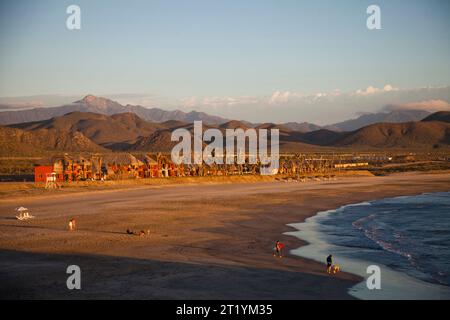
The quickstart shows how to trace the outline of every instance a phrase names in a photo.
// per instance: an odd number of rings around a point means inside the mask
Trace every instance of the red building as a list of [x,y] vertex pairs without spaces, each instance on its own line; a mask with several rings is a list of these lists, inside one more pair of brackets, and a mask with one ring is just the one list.
[[[45,183],[46,181],[47,175],[50,175],[54,170],[53,166],[44,166],[38,165],[40,166],[35,166],[34,170],[35,174],[35,182],[41,182]],[[57,174],[59,175],[56,176],[57,182],[61,182],[64,180],[63,179],[62,175]]]

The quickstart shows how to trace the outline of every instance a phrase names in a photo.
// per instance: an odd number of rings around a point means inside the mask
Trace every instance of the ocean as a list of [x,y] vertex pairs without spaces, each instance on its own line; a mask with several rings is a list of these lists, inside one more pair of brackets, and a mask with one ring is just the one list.
[[367,272],[368,265],[378,265],[381,271],[381,290],[368,290],[365,281],[352,288],[349,293],[361,299],[450,299],[450,191],[412,196],[389,198],[344,206],[337,209],[321,212],[302,223],[289,225],[299,230],[286,233],[310,242],[309,245],[291,251],[291,253],[316,260],[324,263],[327,255],[332,253],[335,263],[340,265],[343,271],[347,271],[366,278],[370,276]]

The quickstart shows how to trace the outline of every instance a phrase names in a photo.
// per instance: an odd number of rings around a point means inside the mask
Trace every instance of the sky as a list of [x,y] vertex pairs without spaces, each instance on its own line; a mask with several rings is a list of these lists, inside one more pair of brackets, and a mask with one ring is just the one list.
[[[141,0],[38,0],[0,0],[0,97],[51,96],[82,96],[92,94],[110,97],[121,96],[123,102],[134,102],[150,107],[187,110],[192,109],[250,120],[311,120],[324,123],[330,116],[337,120],[359,112],[373,111],[391,103],[404,104],[435,100],[448,103],[450,79],[450,2],[446,0],[348,0],[344,1],[258,0]],[[81,9],[81,30],[68,30],[66,7],[76,3]],[[366,8],[373,3],[381,8],[381,30],[368,30]],[[419,102],[407,97],[413,89],[423,93],[424,88],[428,88],[425,95],[413,95]],[[331,115],[326,113],[330,106],[334,110]],[[325,96],[327,103],[319,103]]]

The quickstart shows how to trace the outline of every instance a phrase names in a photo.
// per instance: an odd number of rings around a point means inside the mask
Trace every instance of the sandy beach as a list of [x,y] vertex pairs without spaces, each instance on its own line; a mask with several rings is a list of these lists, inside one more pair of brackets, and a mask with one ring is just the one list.
[[[326,275],[324,264],[287,254],[283,259],[272,257],[272,248],[276,239],[286,243],[288,250],[297,248],[305,244],[294,237],[282,234],[291,230],[286,224],[300,222],[319,211],[331,209],[346,204],[395,196],[450,190],[450,173],[405,173],[379,177],[342,177],[335,181],[307,182],[265,182],[251,183],[148,186],[132,186],[121,189],[68,193],[60,192],[50,197],[1,196],[0,204],[0,298],[63,299],[119,298],[124,299],[353,299],[346,291],[361,279],[354,275],[342,273],[337,276]],[[70,291],[66,286],[66,267],[73,264],[79,265],[82,271],[82,289]],[[14,219],[14,207],[26,206],[36,218],[25,222]],[[77,218],[78,230],[74,232],[67,231],[67,223],[71,217]],[[127,228],[135,231],[150,230],[150,235],[142,237],[126,234]]]

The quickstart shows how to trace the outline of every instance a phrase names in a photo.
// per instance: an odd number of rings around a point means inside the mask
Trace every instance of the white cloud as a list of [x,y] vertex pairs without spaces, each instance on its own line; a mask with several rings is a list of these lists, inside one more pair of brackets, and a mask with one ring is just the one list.
[[279,91],[277,91],[273,93],[269,100],[269,103],[272,104],[276,104],[285,103],[289,101],[289,96],[292,94],[288,91],[283,92]]
[[243,96],[233,97],[229,96],[191,97],[178,101],[177,105],[185,110],[197,110],[231,119],[242,119],[257,122],[270,122],[307,121],[319,124],[329,124],[353,118],[356,114],[380,112],[384,106],[423,109],[432,111],[439,110],[448,110],[448,105],[446,101],[450,101],[450,86],[402,89],[397,88],[390,84],[386,84],[381,88],[371,87],[359,91],[359,95],[354,92],[343,92],[336,90],[306,94],[285,90],[278,90],[264,96]]
[[196,97],[189,97],[187,98],[182,99],[181,103],[183,107],[190,108],[194,107],[199,104]]
[[181,102],[182,107],[186,108],[205,107],[210,107],[214,108],[221,107],[226,107],[242,105],[251,105],[259,103],[259,99],[254,97],[246,97],[248,96],[240,97],[221,97],[213,96],[211,97],[205,97],[201,98],[195,97],[191,97],[182,99]]
[[361,90],[361,89],[356,91],[356,95],[365,96],[380,93],[387,92],[398,91],[399,89],[392,86],[393,85],[387,84],[382,88],[378,88],[371,86],[367,87],[365,90]]
[[383,91],[387,92],[399,90],[395,88],[392,86],[393,85],[388,84],[384,86]]
[[390,111],[395,110],[424,110],[432,112],[439,111],[450,111],[450,105],[447,101],[441,100],[425,100],[427,101],[413,102],[402,104],[394,104],[386,106],[385,109],[386,110]]

